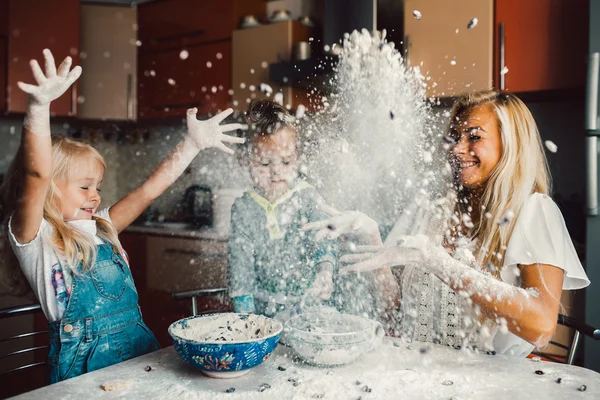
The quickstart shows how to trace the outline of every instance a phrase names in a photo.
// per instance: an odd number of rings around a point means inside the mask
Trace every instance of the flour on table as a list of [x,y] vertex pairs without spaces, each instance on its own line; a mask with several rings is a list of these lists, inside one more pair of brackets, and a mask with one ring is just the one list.
[[131,379],[123,380],[125,379],[116,379],[118,380],[108,381],[100,385],[101,388],[105,391],[115,391],[127,388],[131,386],[133,382]]

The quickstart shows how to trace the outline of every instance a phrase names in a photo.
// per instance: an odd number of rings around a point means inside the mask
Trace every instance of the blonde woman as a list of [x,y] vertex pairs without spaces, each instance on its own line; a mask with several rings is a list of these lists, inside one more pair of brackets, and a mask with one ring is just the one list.
[[32,287],[49,322],[50,346],[48,361],[51,383],[63,380],[158,349],[158,344],[153,334],[143,322],[138,304],[138,297],[126,257],[117,235],[129,225],[161,194],[177,179],[202,148],[215,147],[233,153],[221,141],[240,143],[244,140],[222,135],[223,131],[242,128],[240,124],[218,125],[232,110],[226,111],[207,121],[196,120],[196,109],[188,110],[188,133],[168,157],[160,163],[144,183],[110,208],[99,211],[101,186],[107,165],[99,153],[89,145],[66,138],[51,138],[49,116],[50,102],[62,95],[80,75],[81,68],[70,69],[72,59],[68,58],[56,69],[51,51],[44,50],[45,74],[35,60],[30,63],[37,85],[19,83],[19,87],[30,95],[19,149],[2,190],[2,209],[5,215],[12,258],[2,264],[0,276],[4,284],[14,289]]
[[[540,136],[533,117],[523,102],[514,95],[485,91],[465,95],[457,99],[453,108],[449,135],[452,169],[455,181],[450,212],[445,213],[440,201],[431,207],[416,207],[397,224],[383,246],[377,245],[379,233],[372,229],[361,230],[361,235],[370,246],[357,246],[355,253],[342,257],[341,261],[353,264],[340,270],[346,273],[402,266],[398,289],[387,292],[391,298],[401,293],[400,306],[401,328],[399,334],[413,340],[436,342],[457,346],[468,345],[505,354],[524,356],[548,343],[556,327],[561,291],[587,287],[589,281],[576,254],[561,213],[550,197],[550,178]],[[354,226],[373,227],[366,216],[359,215]],[[439,229],[433,221],[432,215],[445,215],[446,221]],[[326,222],[330,226],[339,226],[334,219],[346,217],[339,215]]]

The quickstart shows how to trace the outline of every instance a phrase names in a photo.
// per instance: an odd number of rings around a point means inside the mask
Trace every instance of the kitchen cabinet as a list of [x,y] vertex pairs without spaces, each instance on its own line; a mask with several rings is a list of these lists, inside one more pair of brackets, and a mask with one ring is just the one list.
[[[461,0],[453,2],[442,0],[406,0],[404,9],[405,35],[404,51],[411,66],[419,67],[421,72],[426,78],[428,97],[450,97],[464,92],[493,88],[517,93],[564,89],[583,88],[585,80],[585,57],[587,50],[589,24],[587,14],[589,0],[578,0],[567,2],[560,0]],[[477,17],[477,25],[468,30],[469,21]],[[413,15],[416,9],[420,14],[420,20]]]
[[173,293],[198,289],[217,288],[227,287],[226,273],[227,267],[227,243],[209,240],[197,239],[190,239],[148,236],[147,257],[148,262],[147,273],[147,286],[152,289]]
[[140,118],[156,118],[172,116],[183,117],[187,108],[198,107],[200,114],[214,113],[229,107],[231,83],[231,39],[233,30],[237,27],[245,15],[265,16],[266,8],[265,0],[164,0],[138,6],[139,29],[138,66],[139,91],[138,96],[138,114]]
[[[493,60],[493,21],[494,0],[462,0],[450,2],[446,0],[406,0],[404,17],[405,35],[405,53],[411,66],[419,67],[426,80],[428,97],[446,97],[470,90],[483,90],[492,88]],[[474,16],[478,19],[477,26],[472,29],[466,27]],[[418,20],[412,13],[416,10],[422,15]]]
[[[583,88],[585,84],[586,64],[585,65],[589,39],[589,0],[573,0],[569,1],[557,0],[495,0],[495,27],[496,31],[495,48],[495,67],[494,71],[495,87],[512,92],[524,92],[559,89]],[[509,70],[504,76],[505,82],[501,86],[500,71],[505,67]],[[504,63],[500,53],[504,46]]]
[[191,107],[198,107],[200,115],[226,109],[229,105],[230,96],[228,92],[231,87],[231,44],[229,40],[185,48],[187,59],[181,59],[181,48],[173,50],[151,53],[139,53],[139,66],[138,70],[139,88],[139,118],[154,117],[175,116],[184,118],[186,110]]
[[5,110],[6,108],[6,91],[7,83],[6,79],[7,73],[8,29],[8,0],[0,0],[0,111]]
[[79,104],[78,117],[92,119],[131,120],[136,118],[137,88],[137,8],[128,7],[85,4],[81,6],[81,49],[82,55],[80,63],[84,72],[79,80]]
[[[226,285],[227,245],[225,241],[185,238],[174,236],[173,232],[165,231],[165,235],[154,235],[126,231],[119,235],[122,246],[127,251],[131,269],[138,292],[140,306],[144,320],[156,336],[162,347],[172,345],[167,331],[170,324],[180,319],[191,315],[191,300],[175,301],[171,295],[175,292],[192,289],[209,288]],[[213,310],[230,309],[231,305],[218,296],[198,297],[198,312],[204,312]]]
[[311,36],[311,28],[296,21],[291,20],[250,28],[233,31],[232,44],[232,86],[233,90],[232,101],[233,108],[244,111],[252,98],[263,98],[268,97],[260,91],[261,83],[269,84],[273,90],[273,94],[280,91],[283,95],[283,104],[296,108],[300,103],[309,106],[305,89],[295,88],[288,85],[283,86],[270,82],[268,65],[282,61],[292,61],[292,55],[296,44],[301,41],[308,41]]
[[[67,56],[72,56],[74,65],[79,64],[80,0],[47,1],[43,0],[8,0],[8,27],[7,83],[6,88],[7,98],[6,111],[11,112],[24,112],[27,104],[27,94],[18,89],[16,82],[20,81],[32,83],[33,79],[29,65],[30,59],[37,59],[43,68],[43,62],[42,49],[47,48],[51,49],[58,65]],[[70,91],[51,103],[51,115],[68,116],[77,114],[77,82]]]
[[266,12],[266,5],[265,0],[162,0],[139,6],[139,38],[141,42],[140,52],[150,52],[161,51],[209,43],[222,40],[229,40],[233,31],[239,24],[245,15],[254,15],[259,18],[263,17]]

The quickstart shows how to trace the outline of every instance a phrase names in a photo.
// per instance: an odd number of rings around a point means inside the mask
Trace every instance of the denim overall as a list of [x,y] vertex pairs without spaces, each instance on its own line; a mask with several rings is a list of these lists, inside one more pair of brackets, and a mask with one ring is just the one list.
[[61,320],[49,323],[50,343],[48,361],[50,368],[50,381],[54,383],[124,361],[156,350],[160,347],[154,335],[143,322],[138,302],[138,296],[129,268],[118,251],[108,244],[97,245],[97,255],[95,263],[90,271],[73,274],[72,292],[67,307]]

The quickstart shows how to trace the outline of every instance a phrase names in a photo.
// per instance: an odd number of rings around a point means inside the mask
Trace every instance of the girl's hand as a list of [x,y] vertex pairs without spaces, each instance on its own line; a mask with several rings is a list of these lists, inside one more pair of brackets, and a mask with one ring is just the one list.
[[29,94],[30,103],[37,105],[44,105],[48,104],[59,97],[66,92],[69,87],[80,77],[82,70],[80,66],[77,66],[70,71],[72,61],[71,57],[66,57],[59,67],[57,71],[52,53],[47,49],[43,50],[45,62],[45,75],[42,71],[37,61],[31,59],[30,66],[37,85],[28,84],[21,82],[16,82],[21,90]]
[[360,272],[375,270],[377,269],[417,263],[422,264],[427,263],[433,250],[433,246],[429,239],[424,235],[419,234],[415,236],[406,236],[400,237],[396,246],[387,247],[381,246],[357,246],[354,253],[341,256],[340,261],[344,263],[350,263],[351,265],[340,268],[340,274],[346,274],[353,271]]
[[215,147],[229,154],[234,154],[233,150],[223,144],[223,142],[234,143],[240,144],[245,142],[245,139],[222,134],[224,132],[233,131],[239,129],[243,129],[243,125],[236,123],[234,124],[218,125],[234,111],[230,108],[207,120],[198,120],[196,116],[198,111],[197,108],[187,109],[187,134],[193,141],[198,149],[201,150],[212,147]]
[[322,263],[321,266],[321,270],[315,275],[315,280],[308,290],[306,296],[310,296],[315,299],[322,301],[329,300],[333,292],[333,265],[330,263]]
[[375,221],[366,215],[358,211],[347,211],[341,212],[332,207],[325,204],[320,204],[319,208],[329,215],[330,219],[309,223],[303,226],[302,230],[306,231],[311,230],[316,230],[315,238],[316,240],[340,238],[346,240],[355,241],[360,244],[381,245],[381,240],[378,225]]

